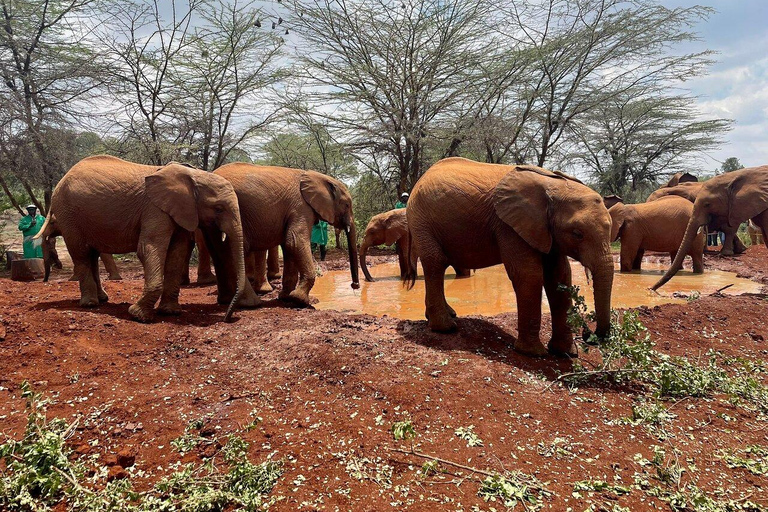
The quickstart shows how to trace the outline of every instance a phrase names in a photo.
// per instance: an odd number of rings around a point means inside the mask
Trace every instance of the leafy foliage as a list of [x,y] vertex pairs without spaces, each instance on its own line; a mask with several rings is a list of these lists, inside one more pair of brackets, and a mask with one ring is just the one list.
[[540,510],[544,505],[542,500],[551,494],[547,489],[545,485],[534,477],[520,472],[506,472],[502,474],[495,474],[484,479],[477,495],[487,502],[498,502],[511,509],[519,504],[526,510]]

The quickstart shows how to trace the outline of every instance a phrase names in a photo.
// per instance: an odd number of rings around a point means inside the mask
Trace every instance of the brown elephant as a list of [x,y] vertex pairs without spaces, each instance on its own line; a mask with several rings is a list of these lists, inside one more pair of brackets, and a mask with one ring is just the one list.
[[680,270],[684,258],[694,243],[699,227],[714,223],[734,230],[749,219],[761,230],[767,247],[766,232],[768,228],[768,165],[734,171],[713,178],[704,183],[695,200],[691,217],[687,226],[685,234],[671,267],[651,289],[655,290],[662,286]]
[[[540,340],[542,287],[546,292],[550,304],[553,334],[548,347],[550,352],[576,355],[576,349],[567,320],[572,296],[559,285],[571,285],[570,257],[580,261],[593,275],[597,330],[598,336],[605,337],[610,330],[610,303],[614,269],[610,246],[611,220],[601,196],[572,177],[533,166],[485,164],[459,158],[448,158],[437,163],[416,183],[408,202],[407,219],[414,249],[422,260],[426,290],[426,317],[432,330],[446,332],[456,329],[455,313],[445,300],[444,276],[447,266],[452,265],[462,268],[483,268],[503,263],[515,289],[518,311],[518,336],[514,349],[537,357],[548,352]],[[410,259],[409,285],[415,282],[415,257],[412,249]]]
[[[43,243],[42,243],[44,266],[45,271],[43,281],[48,282],[50,275],[51,267],[59,269],[63,268],[56,249],[57,237],[62,236],[54,215],[49,220],[42,235]],[[123,280],[112,255],[110,254],[100,254],[99,256],[105,269],[108,274],[108,280]],[[73,274],[70,278],[70,282],[77,280],[77,276]]]
[[[693,204],[684,198],[676,196],[668,196],[653,202],[627,205],[620,203],[615,205],[608,210],[612,218],[611,241],[621,240],[620,266],[622,272],[629,272],[633,270],[640,270],[643,255],[646,250],[669,253],[673,259],[682,241],[693,210]],[[688,253],[692,257],[694,273],[702,273],[704,269],[703,262],[703,254],[706,243],[706,235],[702,231],[697,236]]]
[[[672,195],[682,197],[693,203],[694,203],[705,182],[692,181],[696,178],[688,173],[682,174],[678,173],[664,186],[653,192],[645,202],[651,202]],[[707,225],[707,229],[711,234],[720,231],[724,232],[726,236],[720,254],[724,256],[730,256],[734,254],[740,254],[746,251],[746,247],[737,235],[739,226],[729,226],[726,224],[719,223],[715,220],[711,220]]]
[[[347,232],[350,269],[353,288],[359,288],[357,258],[356,234],[350,193],[341,182],[329,176],[313,171],[305,171],[283,167],[261,166],[244,163],[234,163],[222,166],[213,173],[231,182],[237,195],[243,224],[244,248],[247,255],[258,251],[256,264],[266,260],[265,252],[279,244],[282,249],[284,265],[280,298],[309,305],[309,293],[314,284],[316,271],[310,245],[311,227],[319,218]],[[231,272],[222,275],[217,269],[220,302],[229,300],[233,290],[234,276]],[[206,238],[206,245],[210,246],[210,241]]]
[[[405,278],[409,271],[408,255],[410,250],[410,236],[408,228],[405,208],[398,208],[373,216],[365,229],[365,235],[360,247],[360,264],[367,282],[375,282],[374,278],[369,273],[366,260],[368,249],[373,246],[395,244],[399,262],[401,278]],[[457,278],[470,277],[470,271],[459,268],[455,268]]]
[[[237,198],[230,183],[218,176],[174,163],[160,167],[136,164],[113,157],[101,155],[84,159],[70,169],[57,186],[53,194],[47,225],[54,215],[73,261],[80,285],[82,306],[91,307],[109,300],[100,283],[97,263],[99,253],[118,254],[136,251],[144,267],[145,283],[143,296],[129,308],[130,315],[141,321],[150,321],[154,315],[154,304],[160,299],[158,312],[162,314],[178,314],[181,310],[178,302],[179,290],[191,232],[200,227],[207,239],[215,238],[230,256],[229,267],[236,268],[236,289],[224,319],[230,320],[235,304],[252,305],[257,299],[247,284],[243,254],[243,237]],[[223,264],[224,256],[219,254],[213,257]]]

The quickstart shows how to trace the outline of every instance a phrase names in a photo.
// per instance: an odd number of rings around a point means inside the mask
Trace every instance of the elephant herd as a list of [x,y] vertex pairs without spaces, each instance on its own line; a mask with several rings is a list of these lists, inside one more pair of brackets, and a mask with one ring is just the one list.
[[[622,239],[621,271],[638,269],[644,250],[665,251],[673,257],[673,264],[654,289],[663,285],[681,268],[684,257],[691,254],[696,272],[702,271],[704,242],[701,225],[727,233],[723,254],[741,251],[735,233],[741,223],[751,219],[768,246],[768,166],[735,171],[702,183],[681,183],[678,176],[641,205],[626,205],[616,199],[615,206],[578,180],[563,173],[528,165],[485,164],[454,157],[439,161],[415,184],[407,207],[376,215],[369,223],[358,255],[351,194],[340,181],[317,172],[240,163],[228,164],[210,173],[173,162],[163,167],[134,164],[108,155],[84,158],[65,175],[53,193],[50,211],[40,234],[46,247],[55,236],[62,236],[71,255],[80,286],[82,306],[93,307],[108,299],[99,279],[98,256],[136,251],[144,267],[144,294],[128,310],[138,321],[150,321],[156,314],[180,314],[179,291],[186,272],[196,231],[201,254],[200,278],[204,279],[207,253],[213,261],[219,303],[227,305],[225,320],[229,321],[235,307],[257,307],[261,301],[256,293],[271,290],[266,277],[278,274],[276,246],[282,247],[283,263],[281,299],[308,305],[316,271],[310,245],[311,226],[321,219],[347,234],[352,288],[358,288],[358,262],[367,281],[373,281],[365,260],[370,246],[397,243],[402,282],[411,288],[416,280],[417,259],[421,258],[426,290],[425,313],[430,329],[445,333],[456,329],[455,313],[444,297],[444,274],[449,265],[461,276],[469,276],[468,270],[503,264],[517,296],[518,332],[514,349],[529,355],[560,354],[577,355],[567,316],[572,297],[561,285],[571,285],[570,257],[582,263],[590,272],[594,286],[596,334],[604,338],[610,330],[611,294],[614,270],[610,242]],[[542,289],[547,296],[551,309],[552,335],[546,346],[540,341]]]

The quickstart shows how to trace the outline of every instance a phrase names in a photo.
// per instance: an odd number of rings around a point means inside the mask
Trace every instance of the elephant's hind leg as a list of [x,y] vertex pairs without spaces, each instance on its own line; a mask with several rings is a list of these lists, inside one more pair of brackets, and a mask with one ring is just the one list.
[[309,232],[305,236],[290,236],[284,247],[284,264],[283,287],[278,298],[306,305],[309,305],[309,293],[315,282],[315,268],[309,241]]
[[[252,251],[246,259],[246,266],[249,279],[252,281],[254,292],[263,294],[270,293],[273,289],[267,277],[267,251]],[[248,272],[249,266],[250,268],[250,272]]]
[[162,293],[158,309],[158,313],[164,315],[178,315],[182,313],[182,309],[179,303],[180,288],[183,281],[185,266],[188,270],[189,238],[189,233],[181,229],[177,229],[172,238],[165,261]]
[[158,233],[153,236],[142,234],[140,237],[137,254],[144,267],[145,284],[142,297],[129,308],[129,313],[136,319],[143,322],[148,322],[154,319],[154,305],[160,297],[163,291],[163,275],[169,244],[167,233],[172,230],[168,229],[168,231],[152,230]]
[[99,303],[104,303],[108,301],[108,296],[102,286],[100,278],[99,263],[99,253],[93,250],[90,255],[90,268],[93,275],[93,279],[96,285],[97,295]]
[[267,269],[267,279],[270,280],[276,279],[281,277],[280,269],[279,256],[279,248],[280,247],[276,246],[268,250]]
[[552,324],[552,337],[547,345],[550,353],[558,355],[567,355],[573,357],[577,356],[578,352],[573,339],[573,334],[567,322],[568,312],[572,304],[571,297],[569,291],[560,289],[560,285],[571,286],[572,282],[571,268],[566,256],[562,255],[547,255],[544,260],[544,286],[550,307]]
[[100,258],[106,271],[108,272],[108,280],[123,280],[120,274],[112,254],[102,253],[100,256]]
[[422,235],[419,239],[419,252],[422,256],[422,262],[425,284],[425,313],[430,330],[437,332],[450,332],[456,330],[457,324],[455,319],[456,313],[447,303],[444,287],[445,273],[448,263],[442,249],[437,242]]
[[[98,263],[98,253],[88,248],[76,251],[70,250],[70,254],[73,260],[74,266],[74,274],[79,282],[81,296],[79,304],[83,307],[94,307],[99,305],[100,301],[99,286],[94,278],[93,263],[94,255]],[[96,272],[99,272],[97,267]]]

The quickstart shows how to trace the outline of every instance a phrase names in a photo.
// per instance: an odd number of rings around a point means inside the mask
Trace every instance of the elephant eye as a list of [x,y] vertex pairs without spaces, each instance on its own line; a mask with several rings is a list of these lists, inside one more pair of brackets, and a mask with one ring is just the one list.
[[584,236],[582,232],[579,230],[577,229],[573,231],[573,235],[576,239],[581,240],[583,240]]

